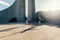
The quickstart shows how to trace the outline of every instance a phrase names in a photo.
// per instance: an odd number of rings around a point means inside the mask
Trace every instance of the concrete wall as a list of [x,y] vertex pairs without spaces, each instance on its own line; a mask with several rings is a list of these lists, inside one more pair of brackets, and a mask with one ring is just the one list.
[[25,21],[25,0],[16,0],[16,16],[18,20],[18,22],[23,21]]
[[0,23],[8,23],[10,19],[16,17],[15,12],[15,4],[14,6],[15,2],[12,6],[2,11],[0,11]]
[[35,0],[28,0],[28,15],[29,21],[31,21],[35,20]]
[[2,11],[0,11],[0,23],[9,23],[9,19],[10,20],[13,18],[17,18],[18,20],[18,22],[23,21],[25,21],[25,0],[16,0],[14,4],[8,8]]

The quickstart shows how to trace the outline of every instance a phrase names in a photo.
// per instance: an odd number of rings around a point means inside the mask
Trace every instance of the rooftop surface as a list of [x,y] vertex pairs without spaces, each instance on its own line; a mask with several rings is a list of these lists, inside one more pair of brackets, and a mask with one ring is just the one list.
[[0,25],[0,40],[60,40],[60,30],[59,26],[55,25],[44,25],[46,24],[38,25],[31,25],[19,24],[7,24],[9,25],[5,24],[7,25]]

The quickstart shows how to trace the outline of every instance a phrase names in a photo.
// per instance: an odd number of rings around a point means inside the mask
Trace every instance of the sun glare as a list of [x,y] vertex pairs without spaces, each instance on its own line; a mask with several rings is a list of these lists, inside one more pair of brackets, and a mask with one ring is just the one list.
[[45,7],[43,7],[47,10],[51,10],[54,11],[55,10],[59,10],[60,6],[59,2],[54,0],[55,1],[48,1]]
[[39,4],[41,8],[39,10],[47,11],[51,10],[50,11],[60,10],[60,0],[45,0],[47,1],[43,1],[41,5],[41,3]]

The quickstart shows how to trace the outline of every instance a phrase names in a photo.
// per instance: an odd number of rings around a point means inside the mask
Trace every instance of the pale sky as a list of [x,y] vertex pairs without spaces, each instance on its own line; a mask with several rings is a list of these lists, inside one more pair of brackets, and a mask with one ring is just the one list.
[[60,0],[35,0],[35,5],[36,3],[35,7],[36,5],[36,11],[41,11],[39,10],[46,11],[51,10],[52,11],[56,10],[60,10]]
[[[45,11],[52,10],[52,11],[56,10],[60,10],[60,0],[35,0],[35,5],[36,11],[40,11],[41,10]],[[9,7],[9,6],[13,4],[15,0],[0,0],[0,10],[2,10]]]

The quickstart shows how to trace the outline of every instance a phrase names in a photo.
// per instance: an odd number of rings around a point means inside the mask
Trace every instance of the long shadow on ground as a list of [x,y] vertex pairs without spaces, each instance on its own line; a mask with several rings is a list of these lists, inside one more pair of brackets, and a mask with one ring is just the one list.
[[[31,30],[36,27],[38,26],[36,25],[33,26],[32,24],[32,27],[29,28],[24,30],[13,33],[9,35],[0,37],[0,38],[4,38],[9,36],[14,35],[18,33],[23,33],[27,31]],[[9,30],[9,29],[7,29],[3,31]],[[10,29],[14,29],[15,28],[10,28]]]
[[[37,25],[35,24],[30,27],[30,28],[20,31],[14,33],[6,36],[0,37],[0,38],[4,38],[9,36],[14,35],[18,33],[24,33],[28,31],[33,30],[33,29],[42,25],[46,25],[53,26],[55,25],[54,24],[47,24],[43,23],[45,24]],[[9,30],[12,29],[16,29],[14,28],[9,28],[11,29],[0,30],[3,31]],[[57,26],[57,29],[60,25],[56,25],[54,26]],[[16,28],[17,28],[17,27],[16,26]]]
[[33,29],[39,26],[37,25],[33,25],[35,26],[32,26],[29,28],[21,31],[20,33],[23,33],[31,30],[35,30]]
[[2,32],[12,30],[17,28],[21,28],[19,27],[13,27],[15,28],[11,28],[0,30],[0,32]]

